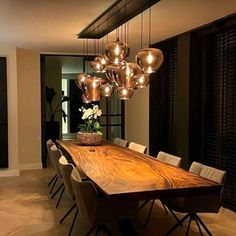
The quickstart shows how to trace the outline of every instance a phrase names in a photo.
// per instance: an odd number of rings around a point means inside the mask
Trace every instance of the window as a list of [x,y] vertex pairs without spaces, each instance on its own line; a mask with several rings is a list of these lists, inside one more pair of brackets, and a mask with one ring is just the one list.
[[103,128],[103,137],[107,140],[111,141],[115,138],[117,137],[124,138],[124,102],[119,99],[114,92],[112,96],[108,98],[104,98],[100,101],[100,105],[102,109],[102,116],[100,119],[100,123]]

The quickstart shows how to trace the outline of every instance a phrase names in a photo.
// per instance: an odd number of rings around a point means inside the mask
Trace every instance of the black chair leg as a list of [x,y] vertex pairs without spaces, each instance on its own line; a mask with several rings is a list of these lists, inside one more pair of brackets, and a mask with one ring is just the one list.
[[149,210],[148,214],[144,227],[147,228],[151,214],[155,200],[152,200],[151,206]]
[[[178,223],[180,222],[180,221],[176,215],[173,210],[169,209],[169,210]],[[182,223],[180,223],[181,227],[183,226]]]
[[76,203],[73,204],[73,205],[61,219],[59,222],[61,225],[64,221],[72,211],[76,206]]
[[166,205],[161,202],[162,205],[164,209],[166,214],[168,214],[168,211]]
[[55,181],[52,186],[49,193],[51,194],[52,193],[55,186],[58,180],[58,177],[56,175]]
[[194,215],[195,217],[205,230],[208,234],[209,236],[213,236],[209,230],[200,218],[197,214]]
[[138,209],[139,212],[149,201],[150,200],[148,200],[144,202]]
[[74,224],[78,213],[78,209],[77,207],[76,212],[73,219],[69,232],[68,236],[70,236],[73,230]]
[[197,219],[195,217],[194,219],[195,221],[199,231],[201,235],[202,236],[204,236],[202,232],[201,228]]
[[63,186],[63,183],[62,183],[51,197],[51,199],[53,199]]
[[186,214],[180,221],[176,223],[177,224],[173,226],[165,235],[165,236],[169,236],[177,227],[181,226],[182,223],[189,217],[190,217],[190,213],[188,214]]
[[192,219],[192,216],[190,215],[188,224],[185,236],[188,236],[189,231]]
[[96,226],[94,227],[87,232],[85,236],[89,236],[97,227]]
[[52,178],[48,184],[49,187],[53,182],[57,176],[56,173]]
[[65,189],[64,186],[63,186],[62,190],[56,205],[56,208],[58,208],[60,202],[63,195]]

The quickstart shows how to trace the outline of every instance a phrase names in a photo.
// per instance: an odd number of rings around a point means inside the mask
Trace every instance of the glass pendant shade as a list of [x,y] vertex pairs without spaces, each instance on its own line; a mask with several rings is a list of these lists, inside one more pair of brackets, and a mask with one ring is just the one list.
[[118,77],[116,77],[116,82],[118,87],[125,87],[129,89],[134,89],[135,87],[134,76],[134,72],[135,72],[133,68],[133,64],[131,63],[126,63],[125,65],[120,68],[118,73]]
[[144,72],[145,73],[153,73],[157,70],[158,70],[161,65],[162,64],[164,59],[162,51],[158,49],[154,48],[145,48],[138,52],[138,53],[136,56],[136,61],[139,66]]
[[113,91],[113,86],[111,84],[107,83],[101,86],[101,95],[105,97],[107,97],[111,96],[111,95]]
[[78,88],[82,89],[82,84],[86,79],[88,75],[86,74],[80,74],[76,77],[75,82]]
[[115,82],[118,75],[118,74],[120,67],[118,66],[113,65],[109,65],[107,66],[106,75],[107,79],[111,82]]
[[117,40],[118,41],[113,41],[107,44],[105,48],[105,54],[107,58],[108,58],[111,63],[116,64],[120,64],[124,62],[127,58],[129,56],[130,50],[129,45],[124,42]]
[[147,74],[139,74],[135,76],[134,77],[136,88],[144,88],[148,86],[150,80],[149,79],[149,75]]
[[104,73],[106,69],[106,66],[104,58],[103,58],[99,56],[98,56],[93,60],[95,61],[91,61],[90,64],[92,68],[93,71],[96,72],[100,73]]
[[86,104],[93,102],[89,100],[88,100],[86,96],[83,94],[82,93],[81,98],[82,102]]
[[109,64],[110,63],[108,59],[105,54],[101,56],[100,59],[100,63],[101,65],[105,65],[106,68]]
[[122,100],[127,100],[131,98],[133,94],[133,90],[130,88],[122,87],[118,87],[117,90],[117,96]]
[[100,88],[101,86],[104,82],[104,80],[100,78],[96,77],[89,76],[91,77],[87,77],[87,78],[83,84],[84,92],[86,98],[91,101],[99,101],[101,98],[101,92]]

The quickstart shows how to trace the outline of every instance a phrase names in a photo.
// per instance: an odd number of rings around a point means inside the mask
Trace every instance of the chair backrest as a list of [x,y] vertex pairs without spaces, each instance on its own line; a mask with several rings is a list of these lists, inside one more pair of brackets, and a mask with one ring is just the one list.
[[203,164],[196,162],[192,162],[192,163],[189,169],[189,172],[194,173],[198,175],[200,175],[200,174]]
[[78,171],[74,168],[72,171],[71,176],[72,187],[73,189],[76,202],[77,206],[80,211],[80,213],[89,224],[93,224],[94,220],[96,216],[96,212],[98,201],[98,197],[96,189],[94,185],[91,181],[82,181]]
[[134,142],[130,142],[128,148],[135,151],[142,153],[146,153],[147,147],[140,144],[138,144]]
[[[194,212],[218,212],[220,208],[221,194],[222,196],[223,187],[221,193],[212,193],[206,194],[199,196],[190,196],[185,198],[184,206]],[[189,170],[190,172],[201,176],[208,179],[216,182],[220,184],[224,184],[225,177],[227,172],[205,165],[197,162],[193,162],[190,167]]]
[[51,139],[47,140],[46,144],[48,156],[52,167],[53,168],[55,169],[53,161],[49,151],[52,146],[55,145]]
[[193,162],[190,167],[189,170],[191,172],[199,175],[205,178],[209,179],[218,183],[222,184],[224,183],[225,175],[226,177],[226,172],[209,166],[196,162]]
[[117,138],[114,139],[114,144],[124,147],[127,147],[128,143],[128,141],[123,139]]
[[160,151],[157,156],[157,160],[160,160],[161,161],[177,167],[179,167],[181,162],[181,158],[177,156],[172,155],[164,152]]
[[61,156],[59,160],[59,164],[62,177],[65,189],[68,196],[70,198],[73,200],[74,198],[74,193],[72,188],[71,177],[71,173],[73,169],[73,165],[69,163],[68,163],[67,159],[63,156]]
[[49,149],[49,152],[51,156],[52,161],[55,169],[56,175],[57,173],[58,178],[62,178],[60,169],[59,164],[59,160],[62,155],[61,151],[57,148],[55,144]]

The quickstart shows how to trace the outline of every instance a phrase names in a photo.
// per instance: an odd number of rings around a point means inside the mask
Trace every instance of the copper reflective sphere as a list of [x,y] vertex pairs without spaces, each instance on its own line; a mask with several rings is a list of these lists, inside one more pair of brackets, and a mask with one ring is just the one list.
[[88,75],[86,74],[81,74],[77,75],[77,76],[75,80],[75,82],[78,88],[82,89],[82,82],[85,81]]
[[98,56],[93,60],[95,61],[91,61],[90,64],[92,68],[93,71],[96,72],[100,73],[104,73],[106,69],[106,65],[104,60],[105,59],[99,56]]
[[107,58],[105,54],[101,56],[100,59],[100,63],[101,65],[105,65],[107,67],[110,63],[109,59]]
[[101,86],[101,95],[105,97],[107,97],[111,96],[111,95],[113,91],[113,86],[111,84],[107,83]]
[[119,69],[118,77],[116,78],[116,82],[118,87],[124,87],[128,88],[133,89],[135,88],[134,75],[135,71],[134,70],[133,64],[129,63],[127,63]]
[[83,93],[81,96],[81,98],[82,102],[87,104],[93,102],[88,99],[87,98]]
[[115,82],[119,72],[120,66],[113,65],[109,65],[107,66],[106,75],[107,79],[111,82]]
[[139,74],[135,76],[134,77],[136,88],[144,88],[148,86],[150,80],[149,79],[149,75],[147,74]]
[[101,98],[101,92],[100,88],[101,86],[105,81],[104,79],[96,77],[88,76],[86,80],[82,83],[82,89],[84,93],[86,98],[91,101],[99,101]]
[[130,88],[122,87],[118,87],[117,90],[117,95],[120,99],[125,100],[127,100],[131,98],[133,94],[133,90]]
[[108,58],[111,63],[116,64],[120,64],[126,60],[129,55],[130,51],[129,45],[124,42],[117,40],[118,41],[113,41],[108,43],[105,48],[105,54],[107,58]]
[[163,62],[164,58],[162,51],[158,49],[154,48],[145,48],[138,52],[138,53],[136,56],[136,61],[139,66],[144,72],[145,73],[153,73],[160,67]]

